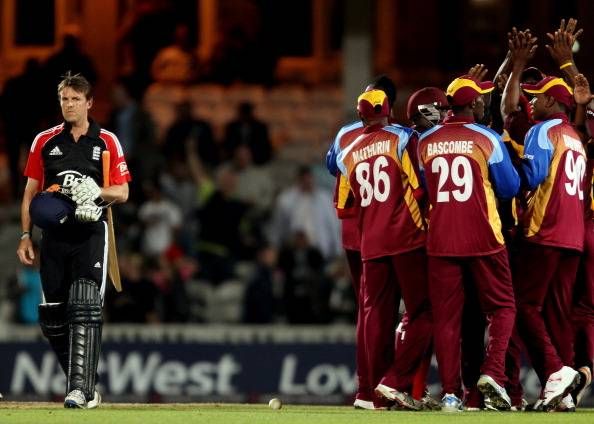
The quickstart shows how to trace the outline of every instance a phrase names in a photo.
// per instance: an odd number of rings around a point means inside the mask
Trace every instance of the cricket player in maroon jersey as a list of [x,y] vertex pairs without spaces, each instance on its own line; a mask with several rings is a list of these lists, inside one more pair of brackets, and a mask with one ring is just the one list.
[[[347,176],[359,210],[359,229],[361,236],[361,254],[363,262],[363,280],[362,289],[363,309],[363,327],[369,379],[377,394],[408,408],[418,409],[419,405],[409,395],[416,370],[430,342],[431,334],[431,317],[426,289],[426,262],[424,248],[425,235],[423,218],[417,200],[422,194],[416,167],[414,131],[398,126],[388,124],[389,109],[387,95],[378,89],[364,92],[358,99],[358,112],[365,126],[365,131],[350,144],[341,148],[337,156],[337,165],[343,175]],[[396,299],[400,287],[408,317],[407,333],[404,344],[398,347],[392,365],[385,360],[393,347],[386,343],[393,332],[398,306]]]
[[[542,407],[546,410],[555,409],[579,382],[579,374],[568,365],[573,365],[573,330],[571,324],[571,307],[574,284],[584,241],[584,180],[586,169],[586,155],[579,136],[570,124],[567,115],[573,106],[572,89],[560,78],[550,76],[533,85],[522,84],[523,90],[534,96],[531,103],[535,120],[542,121],[530,129],[524,141],[524,155],[520,172],[523,188],[532,192],[523,219],[523,243],[514,265],[514,286],[518,312],[517,327],[542,386]],[[543,307],[547,298],[555,301],[558,316],[545,322]]]
[[[326,164],[330,173],[336,177],[335,196],[335,204],[341,223],[342,241],[353,284],[358,306],[356,354],[356,362],[358,387],[353,406],[358,409],[375,409],[380,408],[385,409],[386,403],[383,399],[376,398],[372,387],[368,386],[368,379],[367,375],[363,334],[361,325],[363,309],[360,296],[361,290],[361,282],[362,264],[360,250],[360,235],[358,229],[358,209],[353,199],[348,181],[338,170],[336,159],[341,145],[347,145],[363,131],[363,123],[359,119],[342,127],[337,134],[326,156]],[[397,91],[394,82],[385,75],[380,75],[372,83],[367,86],[366,91],[376,88],[385,92],[388,98],[388,102],[392,116]],[[390,343],[394,344],[394,334]]]
[[584,131],[582,140],[586,143],[587,169],[585,181],[586,205],[584,251],[581,258],[574,295],[573,320],[575,335],[575,367],[580,374],[580,382],[572,393],[572,399],[577,407],[592,381],[592,372],[594,357],[594,190],[594,142],[593,138],[594,134],[594,97],[591,93],[588,81],[581,73],[575,76],[574,98],[578,107],[576,114],[576,121],[581,112],[580,122],[576,122]]
[[430,205],[427,250],[429,257],[429,291],[434,321],[434,343],[443,390],[442,411],[452,412],[461,410],[460,343],[462,311],[464,303],[463,274],[465,270],[472,275],[482,310],[489,322],[489,341],[477,386],[485,397],[485,405],[491,409],[505,410],[511,407],[509,398],[504,388],[506,380],[504,369],[505,354],[515,318],[515,309],[509,264],[496,205],[496,197],[509,199],[515,195],[519,186],[519,177],[498,134],[473,121],[485,112],[482,96],[495,88],[492,82],[480,82],[467,75],[453,80],[446,92],[453,112],[443,123],[425,132],[419,140],[419,162],[424,172]]

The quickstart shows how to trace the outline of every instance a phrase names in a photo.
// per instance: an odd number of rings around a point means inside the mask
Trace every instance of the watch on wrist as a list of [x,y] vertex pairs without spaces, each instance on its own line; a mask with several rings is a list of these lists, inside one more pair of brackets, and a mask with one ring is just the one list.
[[29,238],[31,238],[31,232],[29,231],[23,231],[21,234],[20,239],[23,240]]

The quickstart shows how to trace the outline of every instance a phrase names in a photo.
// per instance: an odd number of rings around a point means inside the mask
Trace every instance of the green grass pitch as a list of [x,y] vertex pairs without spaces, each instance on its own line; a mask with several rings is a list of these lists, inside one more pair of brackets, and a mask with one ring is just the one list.
[[495,423],[499,424],[512,423],[594,423],[594,409],[584,409],[574,413],[513,413],[481,412],[450,414],[435,412],[364,411],[345,406],[325,406],[285,405],[281,410],[272,410],[266,405],[244,404],[104,404],[96,410],[67,410],[57,403],[2,402],[0,406],[0,423],[45,424],[67,424],[71,423],[94,424],[153,424],[189,424],[194,423],[217,424],[257,424],[261,423],[288,424],[314,424],[363,423],[368,424],[399,423]]

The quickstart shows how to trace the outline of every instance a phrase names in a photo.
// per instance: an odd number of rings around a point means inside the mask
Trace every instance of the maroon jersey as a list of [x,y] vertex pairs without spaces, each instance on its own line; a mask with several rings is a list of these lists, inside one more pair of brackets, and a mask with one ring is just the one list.
[[342,240],[343,248],[351,250],[360,250],[360,235],[358,225],[359,208],[355,201],[347,178],[340,173],[336,180],[334,202],[338,217],[341,219]]
[[496,197],[509,198],[515,195],[519,186],[519,177],[512,165],[507,150],[498,134],[486,127],[476,124],[471,120],[456,116],[447,117],[443,125],[439,125],[423,133],[419,142],[419,156],[420,166],[424,173],[428,195],[431,205],[428,222],[427,251],[429,255],[440,256],[476,256],[493,254],[504,249],[504,240],[501,229],[501,221],[497,210]]
[[532,192],[524,218],[524,235],[528,241],[540,244],[571,249],[582,250],[584,239],[584,203],[588,196],[585,179],[587,165],[585,151],[578,135],[569,123],[566,114],[557,114],[531,128],[524,141],[524,158],[522,164],[522,170],[527,186]]
[[421,191],[416,164],[416,133],[410,129],[395,125],[366,127],[361,134],[352,134],[350,141],[342,146],[337,156],[337,164],[342,174],[348,178],[356,203],[359,207],[359,228],[361,235],[361,255],[363,260],[392,255],[416,249],[423,246],[425,241],[424,223],[417,200]]

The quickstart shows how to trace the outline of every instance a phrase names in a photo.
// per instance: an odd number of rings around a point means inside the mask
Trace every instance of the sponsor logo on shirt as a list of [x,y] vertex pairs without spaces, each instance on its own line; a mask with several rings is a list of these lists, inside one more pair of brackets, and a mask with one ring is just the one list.
[[62,156],[63,154],[61,150],[60,150],[58,146],[56,146],[49,152],[49,156]]

